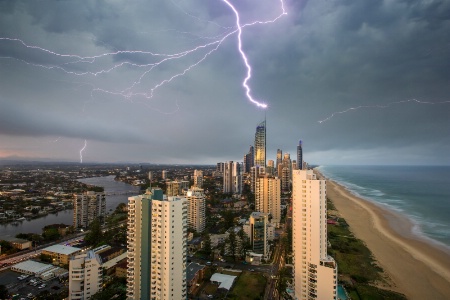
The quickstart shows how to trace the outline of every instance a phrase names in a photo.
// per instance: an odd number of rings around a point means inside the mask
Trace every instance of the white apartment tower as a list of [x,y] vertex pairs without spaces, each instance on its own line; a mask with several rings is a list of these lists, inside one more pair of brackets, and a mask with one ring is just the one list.
[[194,186],[198,188],[202,188],[203,184],[203,171],[201,170],[194,170]]
[[271,222],[275,227],[279,226],[281,218],[281,180],[277,177],[273,177],[266,175],[257,178],[255,188],[255,210],[259,212],[266,213],[270,214],[272,218]]
[[191,189],[187,191],[186,196],[188,203],[188,226],[193,229],[198,233],[204,232],[205,226],[205,199],[204,190],[200,188],[196,187],[192,187]]
[[87,191],[81,194],[75,194],[73,201],[73,226],[76,228],[82,227],[85,228],[89,226],[96,218],[103,218],[106,212],[106,202],[105,193],[99,193],[92,191]]
[[88,300],[96,293],[102,289],[103,279],[103,271],[101,259],[94,251],[91,250],[86,253],[78,255],[69,261],[69,300]]
[[156,300],[181,300],[187,298],[186,273],[187,238],[187,199],[182,197],[165,197],[161,189],[154,189],[143,195],[129,197],[128,232],[128,251],[127,260],[128,264],[127,277],[127,299]]
[[294,275],[295,299],[337,299],[337,265],[335,261],[332,257],[327,255],[327,218],[326,195],[326,180],[318,180],[312,170],[294,170],[293,175],[293,215],[292,215],[294,266]]

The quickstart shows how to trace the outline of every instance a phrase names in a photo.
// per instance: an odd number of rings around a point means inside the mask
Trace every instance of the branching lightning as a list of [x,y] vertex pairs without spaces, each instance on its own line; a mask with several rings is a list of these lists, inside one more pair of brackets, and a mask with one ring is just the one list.
[[79,152],[80,156],[80,163],[83,163],[83,157],[82,155],[87,146],[87,140],[84,141],[84,147],[83,145],[82,150],[81,148]]
[[[284,0],[278,0],[280,5],[280,12],[271,19],[267,20],[253,20],[248,23],[241,24],[242,17],[230,0],[217,0],[218,3],[223,2],[235,16],[235,23],[232,27],[222,25],[216,22],[202,19],[187,11],[173,1],[174,6],[188,17],[193,19],[197,22],[206,22],[215,26],[219,31],[209,36],[203,37],[194,33],[175,31],[184,35],[188,34],[196,38],[189,47],[168,53],[161,53],[144,50],[123,50],[112,48],[106,52],[93,55],[83,55],[75,53],[61,52],[32,44],[18,37],[0,37],[0,43],[7,44],[33,53],[33,60],[19,56],[25,51],[17,51],[12,54],[0,57],[0,60],[12,60],[31,67],[40,68],[47,71],[60,72],[75,77],[88,78],[81,82],[77,80],[70,81],[88,89],[91,95],[91,100],[85,100],[81,110],[85,113],[87,103],[93,101],[98,93],[121,97],[126,101],[141,104],[160,113],[164,113],[150,105],[147,100],[152,99],[158,89],[185,75],[202,63],[213,54],[218,51],[225,41],[234,36],[237,38],[237,49],[246,72],[241,85],[249,102],[261,108],[266,108],[268,104],[254,98],[250,84],[252,76],[252,67],[243,47],[243,33],[244,29],[252,26],[273,23],[287,14],[284,5]],[[111,85],[107,80],[110,73],[119,72],[124,69],[131,71],[125,78],[124,85],[119,88],[114,85],[114,89],[106,88],[102,84]],[[163,67],[170,72],[162,78],[157,78],[152,84],[148,84],[150,74],[159,67]],[[88,145],[85,139],[84,145],[79,151],[80,163],[83,163],[83,153]],[[170,62],[177,62],[175,69],[166,67]],[[175,111],[167,113],[175,113],[180,109],[177,101]],[[60,137],[53,141],[58,142]],[[124,60],[124,56],[129,58]]]
[[411,102],[419,104],[425,104],[432,105],[450,103],[450,101],[434,102],[422,101],[415,99],[409,99],[407,100],[397,101],[382,105],[364,105],[353,107],[351,107],[345,110],[332,113],[331,115],[324,119],[318,121],[320,124],[327,121],[331,119],[335,116],[339,114],[344,114],[351,111],[362,109],[383,109],[391,107],[393,105],[407,103]]
[[[14,59],[31,66],[52,70],[58,70],[70,75],[77,76],[86,76],[88,75],[96,77],[119,69],[125,67],[145,70],[129,86],[121,90],[111,90],[100,87],[93,87],[91,94],[92,98],[95,92],[99,92],[122,97],[129,100],[134,97],[142,97],[146,99],[153,98],[155,91],[165,85],[177,78],[185,75],[194,68],[203,62],[206,58],[219,49],[225,40],[236,34],[238,43],[238,50],[246,70],[246,75],[242,83],[247,99],[258,107],[264,108],[268,105],[253,98],[249,84],[252,74],[252,69],[247,56],[242,47],[242,34],[243,28],[260,24],[266,24],[273,23],[283,16],[287,14],[285,9],[283,0],[279,0],[281,8],[281,13],[273,19],[264,21],[258,20],[245,24],[241,24],[239,12],[229,0],[222,0],[232,11],[237,19],[234,27],[230,27],[222,26],[215,22],[202,20],[192,14],[185,11],[179,6],[172,2],[175,6],[188,16],[202,22],[208,22],[217,26],[225,30],[225,32],[217,35],[213,41],[193,47],[189,49],[175,53],[157,53],[149,51],[139,50],[119,50],[88,56],[84,56],[76,54],[60,53],[39,46],[27,44],[24,40],[17,38],[0,37],[0,41],[17,43],[28,49],[42,52],[48,56],[64,60],[58,64],[45,64],[32,62],[16,57],[0,57],[3,59]],[[205,50],[205,53],[184,69],[163,79],[157,83],[147,91],[134,91],[140,85],[141,85],[145,77],[157,67],[168,62],[181,59]],[[123,54],[130,55],[143,55],[150,59],[156,59],[156,61],[145,64],[140,64],[127,61],[113,64],[107,68],[99,68],[95,71],[96,65],[99,60],[118,56]],[[77,70],[84,65],[89,66],[91,69],[81,71]],[[74,71],[71,67],[76,65],[77,67]]]

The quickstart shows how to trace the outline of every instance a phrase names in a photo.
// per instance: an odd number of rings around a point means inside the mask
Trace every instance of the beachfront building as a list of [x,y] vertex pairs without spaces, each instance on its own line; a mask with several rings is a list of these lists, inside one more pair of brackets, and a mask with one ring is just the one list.
[[279,226],[281,218],[281,180],[277,177],[272,177],[268,175],[264,175],[257,178],[255,188],[255,210],[259,212],[266,213],[270,214],[271,218],[271,222],[275,227]]
[[81,194],[75,194],[73,201],[73,226],[76,228],[87,228],[94,220],[98,218],[102,221],[106,213],[106,202],[105,193],[101,192],[87,191]]
[[92,249],[86,253],[76,256],[70,260],[69,267],[69,300],[88,300],[96,293],[102,289],[103,279],[103,271],[101,258]]
[[143,195],[129,197],[128,230],[127,251],[127,299],[155,300],[186,299],[187,294],[186,279],[187,233],[187,200],[183,197],[166,197],[161,189],[155,188]]
[[326,180],[318,180],[312,170],[294,170],[293,175],[293,213],[292,217],[294,265],[294,277],[295,299],[337,299],[337,265],[334,259],[327,254],[327,218],[326,195]]

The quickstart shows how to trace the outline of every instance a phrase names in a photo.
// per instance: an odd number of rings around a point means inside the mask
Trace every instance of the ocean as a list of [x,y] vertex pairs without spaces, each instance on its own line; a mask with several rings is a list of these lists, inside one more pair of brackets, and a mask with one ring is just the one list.
[[346,187],[351,193],[408,217],[414,224],[414,234],[430,239],[434,242],[443,246],[450,251],[450,166],[321,166],[317,169],[326,177]]

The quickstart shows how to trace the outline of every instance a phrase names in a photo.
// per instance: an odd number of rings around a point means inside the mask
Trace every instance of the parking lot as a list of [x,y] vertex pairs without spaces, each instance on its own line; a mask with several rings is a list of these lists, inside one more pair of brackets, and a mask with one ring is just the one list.
[[[48,291],[52,293],[59,292],[64,289],[68,289],[68,285],[67,282],[62,282],[62,284],[58,278],[51,279],[44,282],[38,278],[31,275],[22,281],[17,278],[23,274],[9,270],[5,270],[7,271],[0,272],[0,283],[6,286],[10,294],[14,295],[18,298],[26,298],[30,294],[34,296],[38,294],[43,291]],[[38,284],[32,285],[31,280],[36,280]],[[46,287],[41,287],[44,283]]]

